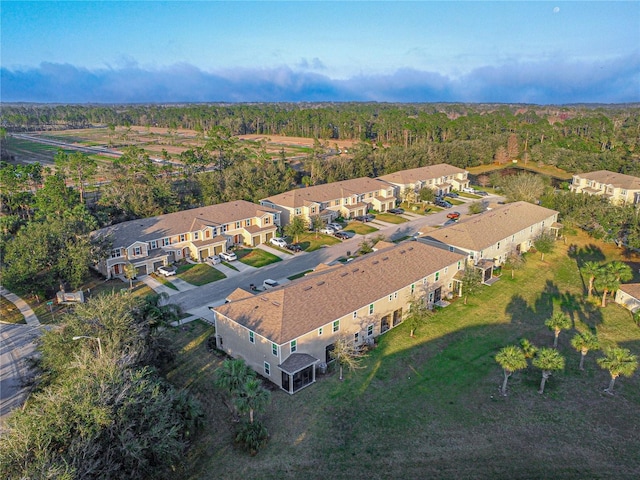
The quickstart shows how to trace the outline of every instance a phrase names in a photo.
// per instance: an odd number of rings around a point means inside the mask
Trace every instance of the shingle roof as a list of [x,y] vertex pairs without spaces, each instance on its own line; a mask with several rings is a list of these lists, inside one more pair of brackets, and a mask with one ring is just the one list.
[[480,251],[493,245],[500,241],[552,216],[559,212],[526,202],[520,201],[501,206],[487,212],[464,219],[453,225],[429,232],[424,238],[434,239],[445,244],[473,251]]
[[444,176],[453,175],[466,172],[465,170],[446,164],[438,164],[434,165],[421,167],[396,172],[378,177],[380,179],[395,184],[404,185],[426,180],[431,179],[439,178]]
[[199,230],[206,226],[217,226],[249,218],[262,216],[265,212],[276,213],[277,211],[273,209],[242,200],[208,206],[147,218],[119,223],[93,232],[93,236],[104,235],[112,235],[114,247],[128,246],[137,241],[145,242],[171,236]]
[[417,242],[407,242],[366,255],[346,264],[301,279],[275,290],[212,308],[216,312],[229,318],[273,342],[280,344],[288,342],[372,303],[377,300],[461,260],[465,256]]
[[640,190],[640,178],[634,176],[603,170],[578,174],[577,175],[578,177],[596,181],[596,182],[607,185],[614,185],[612,186],[631,190]]
[[640,283],[632,283],[630,284],[621,284],[619,288],[620,290],[636,299],[640,300]]
[[340,181],[291,190],[262,200],[290,208],[302,207],[312,202],[319,203],[350,196],[356,194],[361,194],[389,188],[390,185],[378,179],[366,177],[361,177],[355,179]]

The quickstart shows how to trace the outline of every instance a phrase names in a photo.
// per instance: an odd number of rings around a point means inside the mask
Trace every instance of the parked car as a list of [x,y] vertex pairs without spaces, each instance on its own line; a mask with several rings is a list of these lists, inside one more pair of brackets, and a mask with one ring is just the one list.
[[221,263],[222,261],[219,255],[214,255],[207,257],[205,260],[205,262],[211,264],[211,265],[215,265]]
[[285,239],[280,237],[275,237],[270,239],[270,243],[281,248],[285,248],[287,245],[287,243]]
[[456,198],[460,195],[454,192],[450,192],[445,194],[445,197]]
[[337,232],[335,232],[334,236],[338,238],[343,240],[351,238],[350,237],[350,235],[345,232],[339,231]]
[[329,227],[335,230],[336,232],[342,229],[343,227],[341,224],[333,222],[328,224],[327,227]]
[[460,212],[454,211],[455,212],[451,212],[446,215],[448,219],[458,219],[460,216],[461,215]]
[[442,200],[439,200],[435,202],[436,205],[445,208],[451,208],[452,206],[452,204],[446,201]]
[[298,244],[294,243],[292,244],[288,244],[284,247],[287,249],[295,253],[298,252],[302,251],[302,247]]
[[475,195],[476,194],[480,196],[483,196],[484,197],[489,195],[489,193],[485,191],[475,191]]
[[404,209],[400,208],[392,208],[388,210],[389,213],[396,214],[402,214],[404,213]]
[[267,279],[263,281],[263,287],[265,290],[274,288],[280,285],[279,284],[276,280],[271,279]]
[[448,226],[457,223],[457,218],[453,218],[455,219],[449,219],[442,225],[444,226]]
[[475,189],[473,188],[463,188],[462,191],[466,193],[473,193],[471,194],[477,193]]
[[177,271],[177,269],[173,266],[162,266],[158,268],[157,273],[165,276],[166,277],[176,275]]
[[320,233],[326,234],[329,235],[333,235],[336,231],[332,228],[328,226],[321,229],[320,228]]
[[219,254],[219,255],[222,260],[225,261],[230,262],[228,261],[233,261],[237,260],[237,255],[233,252],[223,252]]
[[365,222],[369,222],[376,218],[375,217],[375,216],[371,214],[365,214],[367,215],[356,216],[354,219],[357,221]]

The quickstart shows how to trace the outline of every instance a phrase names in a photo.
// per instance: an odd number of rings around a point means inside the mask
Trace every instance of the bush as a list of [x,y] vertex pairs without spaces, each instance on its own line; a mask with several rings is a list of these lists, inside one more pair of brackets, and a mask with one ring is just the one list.
[[259,449],[266,445],[268,438],[268,431],[262,424],[262,423],[256,420],[253,423],[246,421],[241,422],[235,438],[236,443],[238,444],[252,455],[256,455]]

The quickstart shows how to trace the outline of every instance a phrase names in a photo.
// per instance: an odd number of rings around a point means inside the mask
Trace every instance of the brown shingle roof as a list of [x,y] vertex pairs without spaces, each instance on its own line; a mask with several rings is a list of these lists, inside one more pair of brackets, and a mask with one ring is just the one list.
[[632,283],[630,284],[621,284],[619,288],[620,290],[636,299],[640,300],[640,283]]
[[480,251],[493,245],[500,241],[552,216],[559,212],[526,202],[521,201],[498,207],[490,211],[464,219],[455,224],[428,233],[427,238],[436,240],[445,244],[473,251]]
[[461,260],[465,256],[417,242],[407,242],[366,255],[344,265],[301,279],[276,290],[270,291],[248,298],[212,308],[216,312],[229,318],[275,343],[280,344],[288,342],[372,303],[377,300]]
[[278,212],[273,209],[242,200],[230,202],[203,207],[142,219],[124,222],[95,231],[92,235],[113,235],[114,247],[127,247],[137,241],[147,242],[153,240],[199,230],[206,226],[217,226],[228,223],[261,216],[266,212],[274,213]]
[[425,166],[407,170],[400,171],[378,177],[380,179],[395,184],[404,185],[426,180],[439,178],[445,176],[454,175],[465,172],[465,170],[446,164],[436,164],[438,165]]
[[630,190],[640,190],[640,178],[634,176],[603,170],[578,174],[577,175],[578,177],[596,181],[597,182],[603,184]]
[[263,199],[262,201],[267,201],[274,204],[290,208],[295,208],[302,207],[309,204],[309,202],[321,203],[336,199],[347,197],[356,194],[360,194],[377,191],[384,189],[391,188],[388,184],[377,179],[366,177],[335,182],[303,188],[299,188]]

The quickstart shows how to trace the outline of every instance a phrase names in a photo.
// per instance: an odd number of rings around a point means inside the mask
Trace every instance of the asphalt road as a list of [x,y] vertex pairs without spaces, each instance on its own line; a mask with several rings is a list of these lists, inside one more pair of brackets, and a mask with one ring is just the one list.
[[[283,261],[274,263],[256,270],[241,273],[225,279],[207,284],[197,288],[172,295],[170,302],[180,305],[184,311],[194,311],[210,305],[216,305],[224,302],[225,298],[234,290],[239,287],[248,290],[250,284],[261,285],[266,278],[281,280],[304,271],[313,269],[321,263],[331,263],[342,257],[346,256],[347,251],[356,252],[365,236],[357,235],[352,238],[344,241],[339,244],[307,253],[303,252],[293,255],[289,255]],[[464,215],[468,210],[468,205],[474,201],[470,201],[462,205],[457,205],[450,209],[441,211],[431,215],[417,216],[413,220],[397,225],[386,224],[382,226],[374,221],[370,224],[380,229],[366,237],[372,238],[381,234],[390,240],[411,236],[419,231],[422,227],[442,225],[447,221],[446,214],[452,211],[457,211]],[[484,199],[491,202],[502,201],[502,197],[490,196]]]

